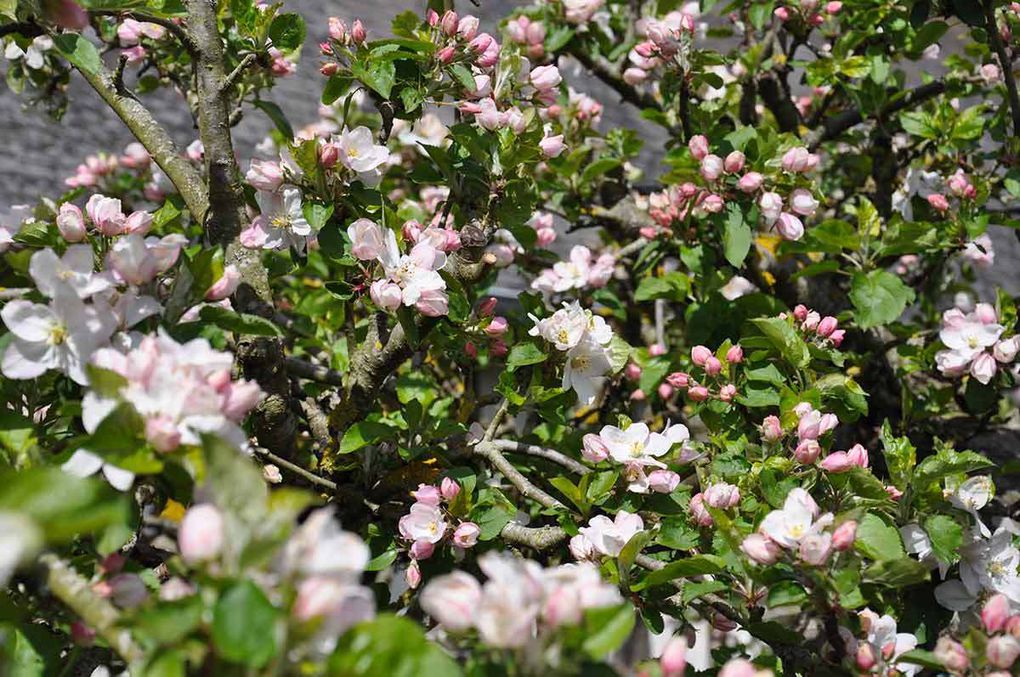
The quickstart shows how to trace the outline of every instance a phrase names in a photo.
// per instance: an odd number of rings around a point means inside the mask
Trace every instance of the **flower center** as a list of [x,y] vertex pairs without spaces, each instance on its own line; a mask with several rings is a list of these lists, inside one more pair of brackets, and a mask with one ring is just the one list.
[[282,215],[275,215],[271,220],[271,225],[277,228],[284,229],[290,227],[290,221],[289,217]]
[[585,371],[589,368],[591,361],[588,356],[577,356],[571,359],[571,365],[574,370]]
[[62,324],[55,324],[50,328],[49,343],[52,345],[61,345],[67,340],[68,334],[67,328]]
[[799,524],[794,524],[789,527],[789,534],[792,538],[797,539],[801,538],[805,532],[803,525]]
[[630,448],[630,455],[633,457],[638,457],[643,455],[643,450],[644,446],[642,442],[636,441],[631,443]]

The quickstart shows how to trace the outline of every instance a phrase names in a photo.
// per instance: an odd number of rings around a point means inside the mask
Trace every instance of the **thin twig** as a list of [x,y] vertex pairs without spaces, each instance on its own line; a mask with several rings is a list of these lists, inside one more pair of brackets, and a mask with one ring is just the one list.
[[1012,64],[1000,35],[995,15],[995,3],[991,0],[984,0],[986,23],[986,29],[990,45],[998,58],[1002,77],[1007,90],[1009,104],[1012,120],[1014,137],[1020,135],[1020,93],[1017,88],[1016,80],[1013,71]]
[[224,79],[221,89],[221,95],[226,94],[236,83],[241,77],[243,73],[256,59],[256,55],[252,52],[243,57],[239,63]]
[[193,54],[197,52],[197,46],[195,41],[185,28],[169,19],[132,11],[128,12],[120,10],[90,10],[89,13],[93,16],[109,16],[117,18],[131,18],[139,22],[156,24],[166,29],[176,37],[189,52]]
[[502,451],[539,457],[554,462],[575,473],[582,475],[589,474],[592,470],[575,459],[555,450],[511,440],[494,439],[490,441],[494,446]]
[[486,459],[492,467],[503,475],[522,495],[535,501],[547,508],[562,509],[566,507],[558,500],[536,486],[505,458],[499,448],[490,441],[484,440],[477,443],[474,447],[475,453]]
[[337,484],[331,481],[321,477],[277,455],[262,447],[254,447],[255,453],[276,465],[289,471],[305,479],[311,483],[335,491],[337,490]]
[[133,98],[133,96],[127,89],[124,83],[124,75],[126,66],[128,62],[128,56],[122,53],[119,57],[117,65],[113,75],[113,86],[116,92],[122,96],[129,96]]
[[501,402],[497,410],[494,414],[483,436],[483,441],[488,442],[492,440],[495,436],[496,431],[509,409],[509,402],[505,397]]

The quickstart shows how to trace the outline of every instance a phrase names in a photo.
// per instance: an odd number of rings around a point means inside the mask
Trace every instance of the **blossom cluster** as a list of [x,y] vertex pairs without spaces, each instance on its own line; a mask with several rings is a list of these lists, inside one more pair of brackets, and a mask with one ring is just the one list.
[[603,288],[612,276],[616,266],[616,257],[607,251],[597,256],[588,248],[582,245],[575,245],[570,251],[568,260],[558,262],[550,268],[543,270],[531,284],[531,288],[546,294],[560,293],[574,289]]
[[377,261],[382,267],[384,276],[371,282],[370,293],[373,302],[380,308],[393,311],[402,306],[414,307],[423,314],[434,317],[446,315],[448,311],[448,299],[445,281],[438,271],[447,264],[447,252],[460,247],[459,239],[447,237],[450,231],[432,226],[417,234],[418,238],[408,254],[401,254],[395,233],[363,217],[352,223],[347,230],[352,246],[352,255],[362,261]]
[[[686,390],[687,397],[694,402],[702,402],[714,396],[724,402],[731,402],[737,396],[737,388],[732,382],[725,383],[726,376],[730,373],[730,365],[740,364],[744,359],[743,349],[737,344],[728,348],[722,359],[718,358],[710,349],[702,345],[695,345],[691,351],[691,363],[703,373],[705,379],[711,379],[712,383],[699,381],[688,372],[673,372],[666,377],[666,382],[673,387]],[[717,387],[711,391],[709,384]]]
[[744,538],[740,549],[753,561],[762,565],[769,565],[779,561],[784,551],[795,552],[800,562],[812,566],[823,566],[833,551],[845,551],[852,547],[858,524],[852,520],[845,521],[832,531],[827,530],[834,523],[834,516],[830,513],[821,514],[817,504],[808,492],[797,486],[789,492],[781,509],[771,511],[762,521],[756,532]]
[[956,307],[943,312],[939,338],[946,348],[935,354],[935,361],[940,373],[950,377],[958,377],[968,373],[979,382],[986,385],[992,381],[999,369],[1013,363],[1020,348],[1020,339],[1016,336],[1001,338],[1006,329],[999,321],[995,308],[988,304],[978,303],[972,311],[966,313]]
[[628,490],[637,493],[647,493],[651,491],[670,494],[678,485],[681,479],[662,459],[677,445],[681,445],[681,452],[677,460],[682,463],[688,462],[695,457],[690,442],[690,433],[686,426],[679,424],[666,426],[661,433],[651,431],[645,422],[631,423],[625,430],[611,425],[604,426],[598,434],[587,433],[583,438],[582,457],[588,462],[599,463],[610,459],[624,468],[624,476],[628,483]]
[[[415,588],[420,575],[417,569],[417,561],[427,559],[433,555],[436,545],[446,537],[451,526],[447,521],[447,516],[441,504],[454,500],[461,491],[460,485],[450,477],[442,479],[440,486],[421,484],[413,494],[415,501],[410,507],[408,513],[400,518],[398,528],[401,537],[410,543],[409,554],[414,561],[408,573],[408,581]],[[479,526],[473,522],[461,521],[452,531],[451,541],[455,547],[462,550],[476,546],[480,532]]]
[[531,315],[535,327],[528,331],[531,336],[538,336],[550,343],[559,351],[566,353],[566,357],[562,380],[563,390],[574,389],[581,403],[589,405],[593,402],[606,374],[612,370],[611,350],[610,345],[613,339],[613,330],[602,318],[583,308],[576,301],[569,304],[565,302],[562,308],[556,311],[549,318],[540,319]]
[[615,587],[603,581],[596,566],[590,563],[567,564],[545,569],[535,562],[518,558],[511,554],[490,552],[479,558],[478,564],[488,580],[483,584],[466,572],[456,571],[436,578],[425,587],[420,598],[421,607],[449,633],[462,633],[474,629],[485,644],[494,648],[520,648],[543,639],[562,627],[580,624],[586,610],[618,605],[623,600]]

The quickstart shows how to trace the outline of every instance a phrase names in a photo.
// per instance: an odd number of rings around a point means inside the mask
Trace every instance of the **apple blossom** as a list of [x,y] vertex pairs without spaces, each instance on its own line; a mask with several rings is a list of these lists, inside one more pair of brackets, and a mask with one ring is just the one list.
[[219,554],[223,547],[225,536],[225,527],[222,513],[213,504],[203,503],[194,506],[187,511],[181,523],[178,533],[178,545],[181,556],[185,561],[192,564],[213,559]]
[[644,523],[640,516],[620,509],[613,520],[603,515],[597,515],[589,520],[588,526],[580,527],[579,531],[591,544],[595,551],[605,556],[612,557],[617,557],[633,536],[644,530]]

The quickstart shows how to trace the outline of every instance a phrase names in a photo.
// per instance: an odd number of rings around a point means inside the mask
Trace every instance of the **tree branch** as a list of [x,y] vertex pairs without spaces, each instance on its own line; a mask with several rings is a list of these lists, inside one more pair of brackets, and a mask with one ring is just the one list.
[[503,475],[522,495],[535,501],[547,508],[562,509],[566,507],[558,500],[536,486],[505,458],[499,448],[489,441],[481,441],[474,446],[474,453],[484,458],[492,467]]
[[612,63],[604,59],[593,57],[578,48],[567,52],[587,70],[617,92],[623,100],[639,108],[662,108],[653,96],[629,84],[623,80],[622,75],[617,72]]
[[222,85],[222,93],[226,94],[233,85],[239,80],[243,73],[256,59],[256,55],[252,52],[243,57],[239,64],[226,77]]
[[578,461],[555,450],[511,440],[491,439],[491,444],[502,451],[538,457],[554,462],[575,473],[582,475],[589,474],[592,470]]
[[121,94],[116,88],[114,74],[104,67],[94,71],[77,68],[82,76],[121,119],[175,186],[185,202],[193,218],[199,222],[203,220],[208,207],[208,193],[200,173],[195,168],[181,153],[167,131],[155,119],[147,108],[134,97]]
[[337,371],[323,366],[310,363],[294,357],[287,357],[285,361],[285,367],[290,374],[297,377],[330,385],[341,387],[344,385],[344,375]]
[[49,553],[40,556],[40,562],[48,569],[47,582],[50,592],[74,612],[90,627],[109,644],[114,651],[130,665],[141,660],[143,656],[142,650],[134,641],[129,631],[119,626],[120,615],[116,608],[108,601],[94,592],[85,578],[81,576],[69,565],[53,554]]
[[[850,108],[826,119],[821,126],[810,133],[805,140],[806,144],[811,151],[816,150],[823,142],[836,138],[844,132],[866,120],[858,108]],[[867,119],[882,119],[902,110],[916,106],[943,93],[946,89],[947,85],[944,80],[936,80],[909,91],[902,97],[888,104],[877,113],[870,116]]]
[[999,32],[995,15],[995,3],[991,0],[984,0],[984,5],[986,21],[986,30],[988,35],[989,43],[997,57],[1001,70],[1001,74],[1007,90],[1008,100],[1011,113],[1014,137],[1020,135],[1020,98],[1012,66],[1012,62],[1007,53]]
[[527,527],[515,522],[510,522],[500,531],[500,536],[508,543],[516,545],[529,547],[536,550],[545,550],[559,544],[568,538],[567,532],[559,526]]

